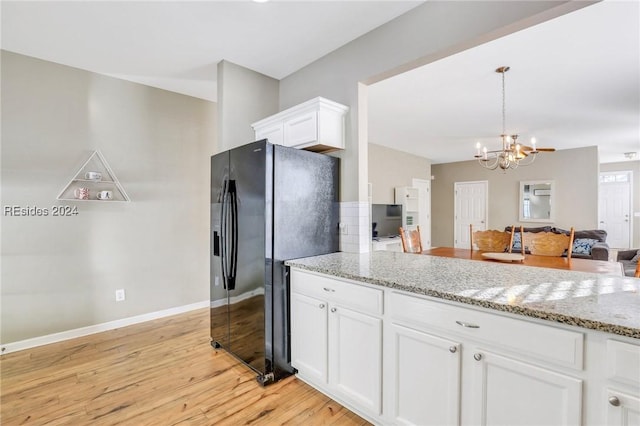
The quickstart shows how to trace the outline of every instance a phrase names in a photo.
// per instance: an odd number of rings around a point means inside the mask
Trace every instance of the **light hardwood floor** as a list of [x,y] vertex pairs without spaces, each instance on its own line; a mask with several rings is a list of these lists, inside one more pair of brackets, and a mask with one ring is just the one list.
[[255,380],[255,374],[224,351],[216,351],[209,345],[209,309],[195,311],[76,339],[4,355],[0,359],[0,425],[177,425],[369,425],[365,421],[332,400],[293,377],[262,388]]

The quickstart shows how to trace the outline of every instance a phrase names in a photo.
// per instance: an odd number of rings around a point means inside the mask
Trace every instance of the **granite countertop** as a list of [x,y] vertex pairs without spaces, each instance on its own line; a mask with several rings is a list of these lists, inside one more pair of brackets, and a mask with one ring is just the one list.
[[288,266],[381,286],[492,309],[601,331],[640,339],[640,279],[494,262],[451,258],[383,251],[362,254],[336,253],[287,261]]

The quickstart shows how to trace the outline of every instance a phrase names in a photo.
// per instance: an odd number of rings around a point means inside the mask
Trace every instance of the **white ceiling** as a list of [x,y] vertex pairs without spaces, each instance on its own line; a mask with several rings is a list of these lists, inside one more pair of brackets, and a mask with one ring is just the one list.
[[209,100],[216,101],[217,63],[224,59],[277,79],[281,79],[356,38],[419,5],[424,1],[280,1],[257,3],[247,0],[209,1],[66,1],[6,1],[1,2],[2,34],[2,49]]
[[607,0],[400,75],[373,85],[369,89],[369,141],[432,159],[435,164],[474,159],[476,142],[487,146],[489,150],[501,148],[502,118],[502,79],[495,69],[503,65],[512,67],[506,75],[506,129],[508,134],[519,133],[524,143],[535,136],[539,146],[565,149],[598,145],[600,162],[626,161],[623,152],[640,152],[640,3],[635,1],[615,1]]
[[[535,135],[539,146],[552,146],[559,149],[598,145],[602,162],[624,161],[623,152],[640,151],[640,5],[635,1],[606,1],[370,86],[369,141],[429,158],[436,163],[467,160],[473,155],[477,140],[495,149],[501,129],[501,79],[493,70],[502,65],[512,66],[507,76],[507,131],[520,133],[525,140]],[[2,49],[209,100],[216,101],[216,64],[223,59],[280,79],[380,25],[421,4],[423,1],[276,1],[260,4],[247,0],[182,2],[68,1],[5,1],[1,1]]]

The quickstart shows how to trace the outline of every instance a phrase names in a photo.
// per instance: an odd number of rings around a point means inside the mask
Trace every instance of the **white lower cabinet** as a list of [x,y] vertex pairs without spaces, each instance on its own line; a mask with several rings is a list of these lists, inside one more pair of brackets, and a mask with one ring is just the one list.
[[607,383],[603,400],[606,405],[606,426],[640,426],[640,346],[610,339],[605,342],[606,352],[605,362],[607,374]]
[[460,377],[461,373],[460,352],[460,343],[392,323],[385,338],[391,341],[385,366],[385,405],[389,418],[395,425],[459,425],[460,407]]
[[471,418],[468,424],[479,425],[580,425],[582,408],[582,380],[559,373],[508,357],[499,355],[482,349],[474,348],[472,352],[467,354],[468,358],[473,360],[471,385],[469,396]]
[[382,414],[382,291],[341,281],[335,281],[313,274],[292,270],[291,275],[291,363],[298,371],[298,377],[308,382],[338,401],[372,420]]
[[607,426],[636,426],[640,425],[640,398],[637,396],[628,394],[612,389],[607,389],[606,395],[607,399],[606,416]]
[[381,414],[382,384],[382,320],[377,318],[342,307],[330,307],[329,319],[329,383],[340,395],[372,413]]
[[476,347],[472,344],[441,337],[431,332],[417,330],[393,323],[388,329],[389,337],[393,343],[387,347],[388,360],[385,364],[385,412],[389,423],[400,425],[550,425],[580,425],[582,406],[582,380]]
[[327,350],[328,344],[327,303],[323,301],[297,293],[292,292],[291,297],[291,364],[306,376],[323,383],[327,382],[328,355]]
[[438,425],[625,426],[640,426],[640,347],[638,340],[603,332],[559,325],[550,322],[470,307],[388,288],[380,288],[293,268],[291,272],[291,360],[300,378],[373,423],[383,425]]
[[[583,357],[576,355],[582,347],[582,334],[506,318],[391,291],[387,298],[388,316],[392,321],[387,330],[392,343],[385,346],[389,360],[385,365],[385,377],[390,386],[385,386],[385,404],[388,423],[406,425],[554,425],[580,425],[582,410],[582,379],[559,373],[563,368],[558,366],[570,360],[580,369]],[[574,353],[567,349],[556,353],[551,353],[544,359],[544,350],[532,351],[532,341],[516,336],[519,331],[536,340],[534,344],[549,348],[551,342],[559,348],[574,348]],[[523,356],[513,356],[520,351]]]

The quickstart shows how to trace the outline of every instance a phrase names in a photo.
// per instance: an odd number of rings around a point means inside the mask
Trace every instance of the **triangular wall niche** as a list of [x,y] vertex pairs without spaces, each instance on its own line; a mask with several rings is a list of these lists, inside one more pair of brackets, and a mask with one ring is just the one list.
[[[94,201],[103,202],[124,201],[126,202],[131,201],[102,154],[98,151],[94,151],[83,165],[60,193],[57,198],[58,200],[77,201]],[[84,190],[79,189],[85,187],[88,191],[88,196]],[[109,190],[112,194],[109,198]]]

